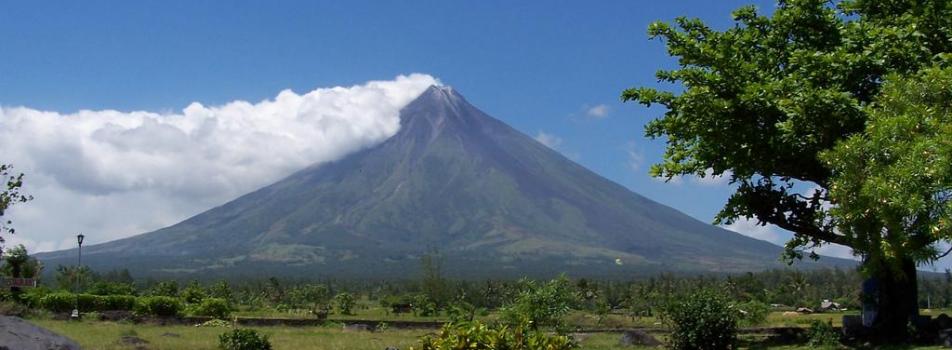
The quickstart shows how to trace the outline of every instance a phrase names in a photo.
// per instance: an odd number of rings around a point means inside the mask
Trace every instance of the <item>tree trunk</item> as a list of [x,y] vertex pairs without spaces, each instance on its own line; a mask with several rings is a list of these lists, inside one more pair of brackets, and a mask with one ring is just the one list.
[[911,259],[904,257],[901,261],[901,269],[887,266],[870,266],[873,273],[870,279],[864,285],[864,314],[873,311],[873,315],[864,315],[864,319],[871,319],[871,329],[873,337],[880,340],[890,342],[907,340],[915,334],[909,334],[910,324],[915,326],[918,319],[918,292],[916,263]]

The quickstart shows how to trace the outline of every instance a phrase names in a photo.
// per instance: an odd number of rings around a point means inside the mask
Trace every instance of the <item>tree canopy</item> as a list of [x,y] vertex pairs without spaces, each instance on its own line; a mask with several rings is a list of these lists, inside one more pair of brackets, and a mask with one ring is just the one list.
[[12,226],[12,221],[8,219],[3,219],[5,213],[8,208],[18,203],[25,203],[33,198],[20,192],[23,183],[23,173],[14,175],[12,172],[12,165],[6,164],[0,164],[0,179],[5,180],[5,187],[0,188],[0,250],[2,250],[2,244],[4,241],[2,234],[6,233],[11,234],[15,233],[15,229]]
[[[651,167],[652,175],[670,178],[682,175],[730,175],[736,189],[715,221],[729,224],[740,218],[754,218],[762,224],[772,224],[795,233],[787,248],[787,258],[795,258],[826,243],[844,244],[863,256],[913,258],[921,262],[936,258],[935,242],[952,238],[949,233],[949,147],[942,134],[948,135],[948,79],[943,67],[949,65],[952,51],[952,1],[924,0],[849,1],[781,0],[771,16],[760,15],[752,5],[734,11],[735,26],[723,31],[714,30],[697,19],[677,18],[674,25],[661,22],[650,25],[649,36],[665,40],[669,54],[678,58],[678,69],[658,71],[658,81],[679,84],[678,93],[643,87],[624,90],[622,100],[666,107],[664,115],[647,123],[646,136],[666,139],[667,148],[662,162]],[[925,169],[933,169],[927,179],[914,178]],[[945,92],[925,93],[931,87]],[[884,196],[892,205],[881,206]]]

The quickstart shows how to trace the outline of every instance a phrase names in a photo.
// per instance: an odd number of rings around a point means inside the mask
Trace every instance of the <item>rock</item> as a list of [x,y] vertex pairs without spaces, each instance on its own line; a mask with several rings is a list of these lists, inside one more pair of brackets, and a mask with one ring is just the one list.
[[149,342],[136,336],[123,336],[119,339],[118,343],[122,345],[128,346],[132,346],[133,349],[138,350],[144,350],[149,349],[147,345]]
[[943,347],[948,348],[952,348],[952,329],[943,329],[938,332],[938,343]]
[[570,336],[577,342],[584,342],[590,335],[591,334],[585,333],[571,333]]
[[795,311],[786,311],[781,314],[784,316],[797,316],[801,314]]
[[343,326],[343,330],[346,331],[370,331],[371,329],[369,325],[365,324],[344,324]]
[[399,350],[399,348],[393,346],[389,346],[384,349],[386,350]]
[[809,308],[803,307],[801,307],[796,309],[797,312],[803,314],[810,314],[814,313],[814,310]]
[[624,332],[619,341],[620,346],[659,346],[663,344],[652,336],[640,330],[630,330]]
[[48,330],[32,324],[17,317],[0,316],[0,350],[76,350],[80,349],[79,345],[72,340]]
[[858,315],[844,315],[842,318],[842,334],[848,338],[852,337],[856,337],[863,334],[865,330],[862,321],[862,317]]
[[944,313],[938,316],[932,320],[935,329],[943,330],[944,329],[948,329],[952,328],[952,317],[950,317]]

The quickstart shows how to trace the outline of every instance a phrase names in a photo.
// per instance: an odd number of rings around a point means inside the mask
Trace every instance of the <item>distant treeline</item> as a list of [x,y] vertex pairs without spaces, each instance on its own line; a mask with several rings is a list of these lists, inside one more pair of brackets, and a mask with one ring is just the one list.
[[[392,281],[365,281],[262,278],[225,281],[190,281],[135,279],[126,269],[99,273],[82,268],[60,266],[52,278],[41,281],[37,293],[44,291],[65,291],[99,295],[171,296],[193,298],[195,294],[224,299],[247,308],[312,309],[329,303],[334,296],[345,293],[386,306],[411,304],[424,314],[437,312],[461,303],[477,308],[492,310],[503,306],[533,281],[527,280],[499,280],[465,281],[444,278],[438,268],[424,266],[422,277],[416,280]],[[657,307],[670,299],[701,288],[718,289],[738,302],[757,302],[776,307],[801,307],[816,308],[825,300],[836,302],[843,308],[856,309],[859,305],[862,276],[857,271],[837,269],[804,270],[774,270],[736,275],[697,275],[693,276],[666,274],[626,281],[594,280],[567,276],[577,309],[624,310],[635,315],[651,315]],[[919,281],[920,307],[925,308],[952,308],[952,272],[941,273],[922,272]]]

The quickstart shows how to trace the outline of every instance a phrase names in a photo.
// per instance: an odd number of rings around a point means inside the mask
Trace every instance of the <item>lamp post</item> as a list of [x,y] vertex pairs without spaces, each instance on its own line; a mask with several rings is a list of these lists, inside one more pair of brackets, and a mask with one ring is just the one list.
[[81,264],[81,251],[82,245],[84,238],[84,234],[77,235],[78,249],[78,263],[75,271],[76,275],[76,279],[74,288],[76,294],[75,307],[72,312],[71,318],[75,319],[79,319],[79,312],[78,308],[79,300],[79,286],[80,282],[79,280],[81,276],[80,270],[82,265]]

